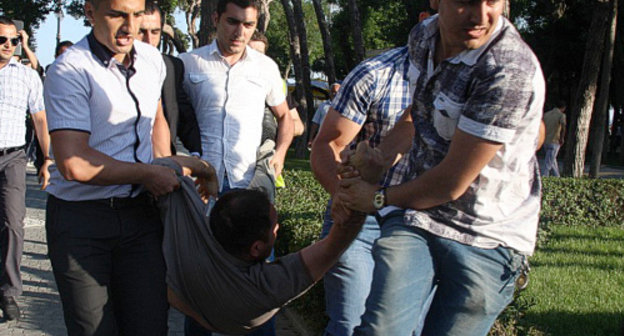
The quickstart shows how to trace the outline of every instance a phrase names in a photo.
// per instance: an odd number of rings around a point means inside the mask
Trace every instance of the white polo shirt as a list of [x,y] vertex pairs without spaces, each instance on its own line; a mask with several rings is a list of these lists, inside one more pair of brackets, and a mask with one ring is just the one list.
[[[44,97],[49,131],[70,130],[89,133],[89,146],[119,161],[151,163],[153,157],[151,136],[155,116],[163,82],[166,74],[165,65],[157,49],[137,40],[130,55],[134,63],[128,68],[129,74],[124,74],[125,68],[113,58],[111,52],[98,42],[91,33],[61,55],[49,69],[44,86]],[[85,184],[64,179],[53,164],[51,171],[50,184],[46,190],[57,198],[72,201],[134,196],[139,192],[136,187],[133,193],[132,185],[116,185],[102,186]]]
[[231,188],[246,188],[254,175],[257,149],[260,145],[262,130],[262,122],[265,104],[275,106],[285,101],[285,93],[277,64],[267,56],[247,47],[244,56],[231,67],[221,54],[215,41],[211,44],[178,56],[185,64],[184,87],[190,98],[196,113],[201,137],[203,158],[215,167],[221,186],[226,171]]

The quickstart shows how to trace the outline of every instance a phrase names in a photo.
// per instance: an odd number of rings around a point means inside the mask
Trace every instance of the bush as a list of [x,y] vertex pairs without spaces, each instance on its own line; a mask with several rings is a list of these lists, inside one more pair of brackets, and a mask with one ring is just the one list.
[[[540,215],[540,229],[538,235],[538,247],[543,246],[549,235],[551,224],[564,225],[622,226],[624,222],[624,180],[602,179],[544,178],[543,182],[542,209]],[[296,251],[318,240],[321,231],[325,207],[329,196],[318,183],[311,172],[304,170],[288,170],[285,174],[287,187],[278,190],[276,203],[280,216],[280,227],[276,248],[278,255]],[[532,303],[521,295],[515,295],[514,302],[501,314],[490,335],[541,335],[540,331],[523,324],[522,318]],[[322,284],[317,284],[311,291],[292,304],[304,317],[315,334],[323,329],[327,320],[324,314],[324,293]]]

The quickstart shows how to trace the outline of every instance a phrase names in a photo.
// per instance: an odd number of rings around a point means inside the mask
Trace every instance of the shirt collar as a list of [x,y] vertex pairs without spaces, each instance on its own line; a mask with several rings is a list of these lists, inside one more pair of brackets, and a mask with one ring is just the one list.
[[[497,37],[501,33],[502,29],[508,25],[506,17],[501,16],[499,19],[496,27],[490,38],[484,45],[477,49],[471,50],[465,50],[448,60],[450,63],[455,64],[463,63],[469,66],[474,66],[482,55],[488,49],[490,45]],[[439,32],[438,14],[436,14],[425,28],[424,38],[430,41],[431,51],[435,46],[435,40]]]
[[[207,51],[208,55],[213,55],[220,58],[224,58],[224,57],[218,46],[217,41],[215,38],[212,43],[208,46]],[[244,54],[241,57],[237,62],[243,62],[248,57],[253,60],[253,56],[250,57],[251,53],[250,50],[254,50],[248,46],[247,47],[246,45]]]
[[[113,63],[114,57],[114,53],[96,39],[92,30],[88,35],[87,38],[89,45],[91,51],[102,64],[106,67]],[[136,49],[134,45],[129,54],[131,63],[131,68],[135,61],[136,55]]]

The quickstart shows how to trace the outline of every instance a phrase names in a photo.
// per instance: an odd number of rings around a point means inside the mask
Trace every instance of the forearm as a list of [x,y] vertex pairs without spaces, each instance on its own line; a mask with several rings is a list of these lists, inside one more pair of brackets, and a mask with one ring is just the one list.
[[152,137],[153,152],[155,158],[170,156],[171,154],[171,139],[170,135],[169,126],[165,118],[162,108],[161,104],[159,102],[153,128]]
[[342,253],[347,249],[358,234],[365,219],[363,216],[351,216],[351,222],[344,225],[333,225],[327,237],[303,249],[300,253],[304,263],[314,282],[320,280],[323,276],[336,262]]
[[26,45],[24,45],[23,48],[25,54],[30,63],[30,67],[35,70],[37,70],[39,65],[38,60],[34,52]]
[[43,154],[46,157],[50,155],[50,137],[48,132],[47,121],[45,110],[42,110],[32,115],[32,119],[38,141]]
[[283,159],[285,158],[288,149],[293,139],[294,133],[294,127],[292,119],[287,112],[278,119],[278,127],[276,143],[275,152],[275,156],[279,157]]
[[409,152],[411,148],[414,135],[414,128],[410,113],[411,107],[404,112],[404,114],[401,119],[397,122],[393,128],[384,138],[377,148],[383,156],[385,168],[388,169],[394,165],[401,157],[401,155]]
[[312,146],[312,149],[310,157],[310,164],[315,177],[321,185],[329,194],[333,195],[337,191],[339,180],[337,172],[337,167],[340,160],[339,153],[345,148],[341,146],[337,146],[334,142],[320,141],[315,141]]

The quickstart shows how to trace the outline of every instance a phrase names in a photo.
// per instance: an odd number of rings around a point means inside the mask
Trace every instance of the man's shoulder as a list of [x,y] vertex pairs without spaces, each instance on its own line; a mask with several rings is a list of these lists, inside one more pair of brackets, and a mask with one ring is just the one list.
[[509,21],[505,19],[504,26],[498,36],[492,38],[496,40],[492,42],[490,47],[484,56],[485,62],[481,63],[488,63],[496,67],[507,68],[523,69],[525,73],[530,73],[536,71],[539,67],[539,61],[531,49],[513,25]]

